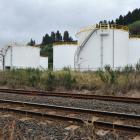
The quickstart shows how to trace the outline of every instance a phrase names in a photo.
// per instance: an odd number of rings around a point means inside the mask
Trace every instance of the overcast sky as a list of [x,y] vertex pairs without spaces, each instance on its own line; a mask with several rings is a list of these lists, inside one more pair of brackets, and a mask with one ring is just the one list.
[[40,43],[44,34],[53,31],[59,30],[63,32],[64,30],[68,30],[73,37],[78,30],[82,27],[89,25],[95,24],[100,21],[105,19],[110,20],[117,18],[120,14],[124,15],[129,11],[131,11],[136,8],[140,8],[140,4],[139,0],[0,0],[0,45],[6,44],[10,42],[16,42],[26,44],[31,38],[35,39],[37,43]]

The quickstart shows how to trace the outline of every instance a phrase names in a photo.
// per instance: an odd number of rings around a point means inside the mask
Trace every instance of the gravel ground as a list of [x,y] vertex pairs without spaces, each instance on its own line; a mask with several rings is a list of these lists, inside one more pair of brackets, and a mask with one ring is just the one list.
[[[89,140],[89,138],[96,138],[96,140],[134,140],[135,135],[134,135],[127,133],[110,131],[96,130],[94,133],[94,127],[92,126],[87,126],[81,127],[75,130],[65,130],[66,126],[62,124],[56,123],[52,124],[44,123],[40,123],[39,124],[38,119],[34,120],[19,119],[19,118],[15,120],[15,119],[4,117],[0,115],[0,139],[7,140],[14,136],[13,140],[64,140]],[[57,105],[64,106],[84,108],[99,110],[108,111],[115,111],[125,113],[129,113],[140,114],[140,108],[139,104],[122,103],[114,102],[110,102],[95,100],[91,100],[73,99],[57,97],[43,97],[18,95],[9,93],[10,94],[4,93],[0,93],[0,99],[2,99],[32,102],[37,103],[41,103]],[[13,132],[13,128],[14,126],[14,130]]]
[[59,97],[44,97],[30,96],[18,95],[9,93],[0,93],[0,99],[6,99],[13,100],[24,101],[38,103],[42,103],[56,105],[62,106],[75,107],[82,108],[93,109],[98,110],[119,112],[123,113],[127,113],[140,114],[140,106],[139,104],[123,103],[106,101],[92,100],[74,99],[65,98]]
[[110,131],[99,129],[101,130],[96,130],[92,127],[94,126],[85,126],[82,128],[80,128],[75,131],[70,140],[80,140],[82,139],[78,139],[77,135],[78,136],[80,135],[81,138],[84,138],[82,140],[136,140],[133,138],[136,138],[136,136],[137,135],[124,132],[114,131]]
[[51,122],[43,120],[44,121],[40,121],[40,119],[34,118],[29,118],[29,116],[25,118],[22,118],[21,115],[18,116],[14,114],[11,114],[9,115],[5,113],[5,114],[0,113],[0,139],[3,140],[87,140],[95,138],[93,139],[97,140],[134,140],[134,137],[136,137],[136,135],[127,133],[126,132],[104,131],[106,130],[95,130],[92,124],[87,124],[82,127],[78,127],[75,129],[74,126],[70,128],[74,128],[74,129],[65,129],[69,127],[63,124],[58,124],[61,122]]
[[12,116],[8,116],[4,115],[0,117],[0,139],[5,140],[61,140],[65,138],[66,137],[66,133],[68,133],[68,132],[63,125],[61,125],[58,123],[50,124],[52,123],[40,123],[39,121],[26,118],[16,119],[16,118]]

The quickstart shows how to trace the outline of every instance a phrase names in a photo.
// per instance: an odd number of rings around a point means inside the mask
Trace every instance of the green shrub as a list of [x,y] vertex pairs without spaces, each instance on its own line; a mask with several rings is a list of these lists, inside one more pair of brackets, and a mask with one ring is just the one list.
[[129,29],[131,34],[134,35],[140,35],[140,20],[136,21],[129,25]]
[[117,81],[118,75],[116,71],[112,70],[110,66],[106,65],[108,66],[105,66],[104,70],[105,69],[104,71],[100,69],[97,71],[97,73],[99,76],[102,82],[104,82],[106,84],[111,85],[117,83]]
[[37,85],[38,79],[36,75],[30,75],[29,78],[29,82],[32,87],[36,87]]
[[136,70],[136,71],[140,72],[140,59],[135,66]]
[[1,82],[0,80],[0,84],[1,86],[5,86],[7,84],[7,80],[2,80]]
[[64,66],[63,71],[70,71],[70,68],[69,67],[65,67]]
[[55,88],[55,79],[56,81],[55,76],[52,71],[48,71],[47,75],[47,79],[45,81],[45,85],[47,90],[54,90]]
[[100,69],[97,71],[97,73],[99,76],[102,82],[107,83],[108,85],[109,81],[109,77],[108,73],[106,73]]
[[104,67],[105,71],[111,71],[111,66],[109,65],[107,65]]
[[133,89],[139,90],[140,88],[140,73],[139,75],[140,67],[140,62],[136,64],[135,69],[131,66],[126,66],[125,69],[116,70],[112,70],[110,66],[106,66],[103,70],[100,69],[96,72],[88,72],[70,71],[70,69],[69,68],[65,68],[61,71],[41,71],[34,69],[29,69],[25,70],[21,69],[8,71],[0,71],[0,86],[3,86],[11,88],[33,88],[39,90],[55,90],[55,89],[59,90],[63,90],[65,89],[70,90],[74,89],[83,90],[93,90],[100,91],[100,90],[104,93],[112,93],[121,92],[125,93],[130,90]]
[[66,89],[71,89],[74,85],[75,83],[76,85],[76,79],[73,77],[72,76],[70,70],[66,70],[68,71],[64,71],[63,78],[63,84]]
[[130,73],[135,71],[134,67],[131,65],[126,65],[122,71],[124,73]]

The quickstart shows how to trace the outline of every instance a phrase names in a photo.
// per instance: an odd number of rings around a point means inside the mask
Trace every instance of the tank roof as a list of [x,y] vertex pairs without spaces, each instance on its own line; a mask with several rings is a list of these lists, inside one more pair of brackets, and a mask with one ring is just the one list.
[[94,29],[116,29],[120,30],[129,31],[129,30],[128,26],[119,25],[115,24],[95,24],[97,25],[93,25],[82,28],[77,34],[84,32],[90,31]]
[[53,46],[64,45],[77,45],[78,44],[77,41],[73,41],[75,42],[57,42],[53,43]]
[[132,39],[140,39],[140,35],[129,35],[129,38]]

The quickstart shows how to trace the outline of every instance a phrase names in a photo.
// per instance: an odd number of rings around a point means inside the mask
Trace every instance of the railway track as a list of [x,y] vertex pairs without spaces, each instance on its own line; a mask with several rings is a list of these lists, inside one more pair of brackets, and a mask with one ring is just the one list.
[[122,97],[106,96],[95,95],[89,94],[78,94],[62,92],[52,92],[48,91],[48,92],[43,91],[31,90],[23,90],[7,89],[0,89],[0,92],[7,93],[9,93],[21,95],[39,96],[46,96],[44,97],[50,96],[59,97],[70,98],[85,99],[93,99],[100,100],[109,101],[122,102],[131,103],[135,103],[139,104],[140,102],[140,98],[134,98],[126,97]]
[[[126,114],[111,112],[107,112],[94,110],[90,110],[78,108],[72,108],[59,106],[55,106],[43,104],[39,104],[33,103],[23,102],[7,100],[0,100],[0,111],[3,112],[12,112],[25,115],[30,115],[44,117],[51,119],[56,119],[64,121],[71,121],[80,125],[82,125],[86,123],[84,122],[93,123],[96,128],[100,128],[114,130],[122,130],[136,133],[140,133],[140,126],[127,125],[121,124],[117,124],[106,121],[101,121],[97,120],[93,122],[92,120],[86,120],[82,118],[76,117],[78,116],[71,117],[67,115],[64,114],[64,112],[68,111],[70,115],[71,113],[73,114],[74,112],[78,114],[78,113],[82,114],[83,113],[89,114],[93,116],[94,114],[94,116],[98,115],[110,117],[119,117],[124,118],[130,120],[128,119],[137,120],[135,119],[140,120],[140,116],[138,115]],[[52,112],[56,111],[56,114],[52,113],[48,113],[50,112],[47,110],[49,110]],[[42,111],[42,109],[47,109],[44,111]],[[62,112],[63,110],[63,114]]]
[[[19,101],[5,100],[1,100],[0,98],[0,106],[3,102],[4,103],[10,104],[15,105],[13,104],[18,105],[25,107],[23,106],[35,107],[36,109],[36,107],[40,109],[42,108],[43,109],[48,109],[52,111],[52,110],[65,111],[79,113],[83,113],[95,115],[102,116],[107,116],[118,117],[130,119],[136,119],[140,120],[140,115],[128,114],[123,113],[111,112],[103,111],[88,109],[78,108],[72,107],[74,108],[70,107],[58,106],[54,105],[40,104],[36,103],[24,102]],[[5,105],[7,104],[3,104]]]
[[[46,117],[50,119],[56,119],[64,121],[72,121],[78,123],[80,125],[86,124],[85,123],[82,119],[71,117],[67,117],[59,115],[52,115],[45,113],[35,112],[31,111],[23,110],[8,108],[0,108],[1,111],[6,111],[11,112],[18,113],[26,115],[31,115],[43,117]],[[99,121],[94,121],[93,124],[95,128],[100,129],[118,130],[119,131],[128,131],[132,133],[140,134],[140,127],[138,126],[124,125],[114,124],[109,122]]]

